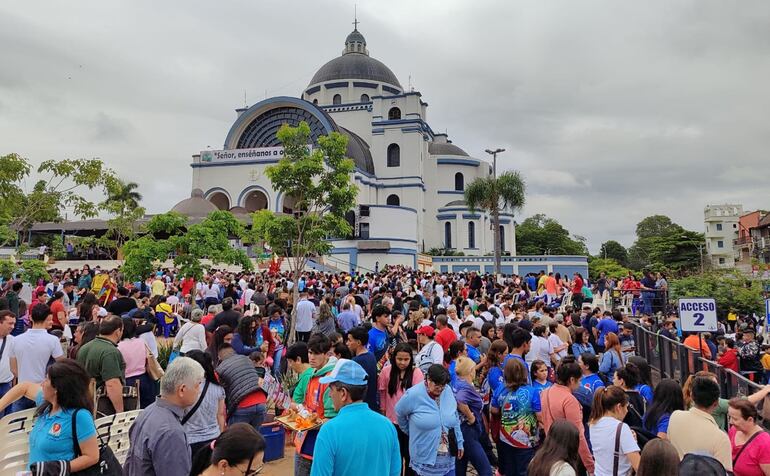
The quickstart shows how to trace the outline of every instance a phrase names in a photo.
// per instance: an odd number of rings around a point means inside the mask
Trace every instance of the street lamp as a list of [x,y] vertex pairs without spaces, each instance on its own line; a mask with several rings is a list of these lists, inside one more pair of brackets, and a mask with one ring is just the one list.
[[495,207],[491,210],[492,214],[494,253],[494,260],[495,280],[498,280],[500,275],[501,261],[501,240],[499,228],[499,199],[497,195],[496,172],[496,155],[506,150],[502,148],[498,148],[494,150],[488,149],[485,152],[493,156],[493,182],[495,182],[493,189],[494,191]]
[[485,152],[493,156],[493,177],[496,178],[496,155],[505,151],[506,150],[502,148],[498,148],[494,150],[488,149],[486,149]]

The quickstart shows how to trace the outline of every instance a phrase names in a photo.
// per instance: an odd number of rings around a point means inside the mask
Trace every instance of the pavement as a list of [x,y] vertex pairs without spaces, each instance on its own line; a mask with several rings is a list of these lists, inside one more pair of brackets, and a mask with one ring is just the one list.
[[260,475],[261,476],[290,476],[294,474],[294,457],[295,451],[293,445],[290,440],[284,449],[284,458],[266,463],[264,468]]

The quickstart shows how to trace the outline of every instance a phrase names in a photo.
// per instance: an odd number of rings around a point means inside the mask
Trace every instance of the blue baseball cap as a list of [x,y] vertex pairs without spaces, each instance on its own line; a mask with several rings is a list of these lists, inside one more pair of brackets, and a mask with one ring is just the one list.
[[347,359],[339,359],[330,373],[318,380],[322,384],[329,384],[335,382],[339,382],[350,385],[358,386],[367,385],[368,375],[364,369],[357,362]]

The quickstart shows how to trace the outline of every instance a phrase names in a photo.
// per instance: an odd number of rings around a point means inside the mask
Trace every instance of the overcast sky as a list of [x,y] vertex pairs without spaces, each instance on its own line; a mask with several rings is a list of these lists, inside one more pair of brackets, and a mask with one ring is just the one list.
[[[504,147],[498,169],[520,169],[528,183],[527,204],[521,217],[540,212],[555,217],[573,233],[585,236],[593,253],[607,238],[631,245],[636,222],[648,215],[665,214],[686,227],[701,231],[704,204],[740,202],[746,210],[770,207],[770,119],[770,1],[540,1],[358,0],[358,15],[371,55],[389,65],[406,88],[410,79],[429,106],[428,121],[435,132],[447,130],[451,140],[479,158],[487,147]],[[71,2],[17,2],[0,7],[0,154],[16,152],[34,161],[70,157],[100,157],[126,180],[138,182],[148,212],[163,212],[190,194],[192,154],[208,147],[221,148],[238,106],[254,104],[266,96],[299,95],[319,66],[341,53],[346,35],[352,30],[353,2],[330,1],[91,1]]]

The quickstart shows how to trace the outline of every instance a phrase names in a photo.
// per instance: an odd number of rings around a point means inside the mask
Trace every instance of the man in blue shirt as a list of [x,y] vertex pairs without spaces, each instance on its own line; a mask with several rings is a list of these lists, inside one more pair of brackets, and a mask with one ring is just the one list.
[[370,409],[376,412],[379,411],[377,388],[377,361],[374,355],[367,348],[369,337],[367,330],[362,325],[351,329],[348,334],[346,344],[352,355],[352,360],[360,365],[366,372],[368,376],[368,389],[364,400],[368,404]]
[[394,426],[386,417],[370,410],[366,403],[362,401],[367,392],[368,376],[365,370],[356,362],[346,359],[339,359],[330,373],[320,379],[320,384],[329,385],[330,395],[338,415],[324,424],[319,431],[314,450],[311,476],[338,476],[357,475],[378,476],[400,476],[402,465],[397,433]]
[[391,324],[390,319],[390,311],[386,306],[379,305],[374,308],[372,312],[372,327],[369,331],[369,335],[368,350],[373,353],[377,361],[381,359],[387,350],[388,344],[388,326]]
[[338,315],[337,320],[341,330],[346,333],[351,329],[356,326],[360,324],[360,320],[358,315],[351,309],[350,303],[343,304],[342,312]]
[[597,345],[599,350],[603,351],[605,347],[605,338],[608,332],[612,332],[619,335],[619,329],[618,324],[612,315],[606,315],[597,323],[595,330],[598,334],[597,341]]

